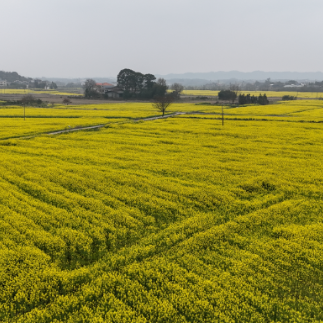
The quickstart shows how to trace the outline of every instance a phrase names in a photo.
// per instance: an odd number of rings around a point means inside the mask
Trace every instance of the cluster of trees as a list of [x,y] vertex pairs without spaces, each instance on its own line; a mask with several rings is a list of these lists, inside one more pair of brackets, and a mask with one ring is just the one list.
[[240,105],[249,104],[256,104],[265,105],[269,104],[269,101],[265,93],[263,96],[261,93],[258,97],[253,95],[252,96],[249,94],[240,94],[238,100]]
[[266,95],[266,94],[261,95],[261,93],[258,97],[257,102],[257,104],[264,105],[268,105],[269,103],[269,101]]
[[37,106],[42,104],[44,102],[40,99],[37,99],[33,96],[30,94],[26,94],[28,95],[23,96],[20,102],[18,102],[22,105],[27,106]]
[[237,93],[235,91],[231,90],[221,90],[220,92],[219,90],[218,96],[219,100],[233,101],[232,102],[232,103],[236,100],[237,96]]
[[36,88],[43,89],[47,87],[51,89],[57,89],[57,84],[53,82],[44,81],[39,79],[35,79],[24,77],[20,75],[16,72],[8,72],[0,71],[0,79],[8,81],[7,82],[7,83],[8,88],[20,89],[24,89],[28,87],[31,88]]
[[258,97],[253,95],[247,94],[239,94],[239,89],[237,88],[238,89],[225,90],[221,90],[218,94],[219,101],[220,100],[222,100],[231,101],[233,104],[238,97],[238,103],[242,105],[245,104],[256,104],[265,105],[269,104],[269,101],[266,95],[267,94],[260,94]]
[[[29,94],[25,95],[24,95],[21,100],[15,101],[14,102],[15,104],[19,104],[25,106],[47,106],[47,103],[43,101],[40,99],[36,99],[33,95]],[[68,105],[72,103],[72,101],[68,98],[64,98],[62,102],[64,104]]]
[[49,83],[49,82],[36,79],[33,82],[21,81],[18,80],[8,84],[8,88],[15,89],[25,89],[29,87],[29,88],[42,89],[56,89],[58,88],[56,83],[53,82]]
[[297,97],[295,96],[288,95],[284,95],[282,98],[283,101],[296,100],[297,100]]
[[[139,72],[136,72],[130,69],[124,69],[119,72],[117,79],[117,85],[123,92],[123,98],[126,99],[134,98],[135,99],[152,99],[152,98],[165,96],[168,88],[165,80],[161,78],[156,81],[156,77],[151,74],[143,74]],[[84,92],[85,97],[90,98],[97,98],[105,95],[104,94],[94,80],[88,79],[83,86]]]
[[250,94],[244,95],[246,94],[240,94],[239,97],[239,104],[243,105],[246,104],[257,104],[258,98],[256,96],[252,95],[252,97]]
[[130,69],[124,69],[119,72],[117,78],[117,82],[118,86],[124,90],[123,98],[128,98],[151,99],[157,96],[164,96],[166,93],[168,88],[164,79],[160,78],[156,81],[156,77],[151,74],[143,74],[139,72],[136,72]]
[[9,83],[11,83],[15,81],[23,81],[30,82],[33,80],[30,78],[24,77],[20,75],[16,72],[10,72],[0,71],[0,79],[5,80]]
[[24,89],[29,88],[27,87],[31,85],[26,81],[14,81],[16,82],[9,83],[7,84],[7,88],[14,89]]
[[124,90],[123,98],[132,98],[149,99],[153,99],[153,107],[164,115],[168,107],[175,101],[180,98],[180,94],[184,88],[181,84],[177,83],[172,84],[170,88],[173,92],[167,93],[168,87],[165,79],[159,78],[156,82],[156,77],[151,74],[143,74],[139,72],[136,72],[130,69],[124,69],[119,72],[117,79],[118,86]]
[[[165,79],[161,78],[157,79],[153,74],[143,74],[139,72],[136,72],[130,69],[122,69],[117,76],[117,87],[124,92],[122,96],[125,99],[129,99],[154,100],[154,102],[162,105],[162,110],[157,109],[164,113],[167,106],[172,102],[180,98],[180,94],[184,88],[181,84],[177,83],[172,84],[170,88],[173,92],[167,93],[168,87]],[[87,79],[83,87],[84,89],[84,94],[86,98],[95,98],[104,97],[104,92],[100,86],[92,79]]]

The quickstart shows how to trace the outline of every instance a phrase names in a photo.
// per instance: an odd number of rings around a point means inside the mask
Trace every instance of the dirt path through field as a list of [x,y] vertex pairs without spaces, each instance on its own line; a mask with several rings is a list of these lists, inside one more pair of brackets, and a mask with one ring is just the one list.
[[[47,133],[47,135],[56,135],[65,133],[79,131],[84,130],[99,129],[109,124],[102,124],[100,125],[99,125],[84,127],[69,129],[58,131]],[[145,121],[151,121],[159,119],[163,119],[171,117],[182,114],[187,114],[183,112],[178,112],[173,114],[163,116],[151,117],[147,118],[139,119],[134,120],[134,122]]]

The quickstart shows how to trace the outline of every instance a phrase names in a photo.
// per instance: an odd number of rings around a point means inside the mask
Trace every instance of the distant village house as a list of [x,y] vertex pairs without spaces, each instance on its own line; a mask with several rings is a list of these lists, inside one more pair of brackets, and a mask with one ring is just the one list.
[[100,92],[105,95],[109,98],[121,98],[123,95],[124,90],[119,87],[109,83],[96,83],[97,86]]
[[289,85],[284,85],[284,88],[300,88],[306,86],[303,84],[287,84]]

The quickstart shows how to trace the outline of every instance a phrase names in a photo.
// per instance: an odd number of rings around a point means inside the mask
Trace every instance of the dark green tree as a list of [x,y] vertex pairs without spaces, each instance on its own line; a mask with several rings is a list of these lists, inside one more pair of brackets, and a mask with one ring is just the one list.
[[97,97],[99,95],[96,83],[93,79],[87,79],[85,82],[84,87],[83,85],[84,91],[84,95],[86,98]]
[[34,82],[34,86],[35,88],[39,88],[44,89],[46,86],[46,82],[39,79],[35,79]]
[[124,69],[119,72],[117,79],[118,86],[124,90],[123,98],[133,98],[150,99],[156,96],[164,96],[167,90],[166,80],[160,78],[156,83],[155,80],[156,80],[155,76],[151,74],[147,74],[143,75],[142,73],[134,71],[130,69]]
[[238,98],[238,100],[240,105],[249,104],[253,104],[257,103],[258,98],[254,96],[249,95],[251,94],[244,95],[246,94],[240,94]]
[[120,71],[117,77],[117,82],[119,87],[123,88],[125,91],[130,93],[135,92],[136,88],[136,79],[137,79],[136,75],[137,73],[130,69],[124,69]]
[[223,100],[230,101],[234,102],[237,97],[237,96],[236,92],[235,92],[231,90],[221,90],[218,94],[219,100]]
[[258,102],[257,103],[261,105],[265,105],[269,104],[269,101],[266,95],[267,94],[262,95],[260,94],[258,98]]
[[135,74],[135,93],[141,93],[144,87],[144,75],[142,73],[138,72],[136,73]]
[[56,83],[52,82],[50,86],[50,89],[57,89],[57,87]]
[[154,75],[150,74],[145,74],[144,77],[144,88],[147,89],[151,89],[153,86],[155,82],[153,82],[157,79],[156,78]]

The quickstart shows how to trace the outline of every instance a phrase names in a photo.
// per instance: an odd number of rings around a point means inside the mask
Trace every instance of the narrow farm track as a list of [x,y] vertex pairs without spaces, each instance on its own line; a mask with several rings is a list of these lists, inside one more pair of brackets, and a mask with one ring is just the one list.
[[[47,133],[47,135],[56,135],[71,132],[86,130],[97,129],[104,127],[109,124],[108,122],[108,124],[104,124],[93,126],[87,127],[83,127],[70,129],[58,131]],[[175,115],[186,114],[183,112],[178,112],[173,114],[162,116],[145,118],[143,119],[138,119],[134,120],[135,122],[142,121],[151,121],[159,119],[163,119],[175,116]]]
[[45,134],[50,135],[55,135],[71,132],[79,131],[84,130],[88,130],[101,128],[107,125],[105,124],[100,124],[102,125],[98,125],[86,127],[75,128],[71,129],[63,130],[47,133]]

